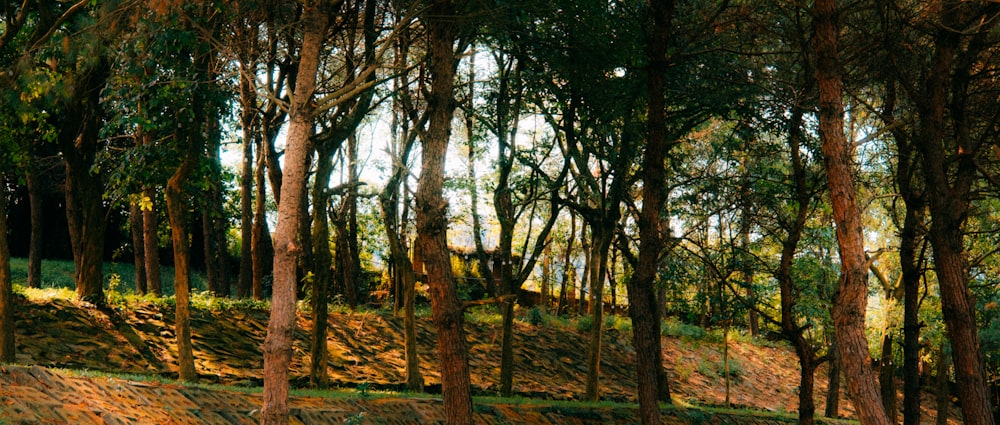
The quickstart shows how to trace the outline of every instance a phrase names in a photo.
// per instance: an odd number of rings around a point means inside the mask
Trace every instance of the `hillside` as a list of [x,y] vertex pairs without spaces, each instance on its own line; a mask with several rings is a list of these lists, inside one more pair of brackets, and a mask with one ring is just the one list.
[[[31,300],[20,298],[17,313],[17,363],[47,367],[174,376],[173,313],[170,306],[144,303],[124,308],[101,310],[59,298]],[[369,313],[338,313],[330,315],[330,380],[340,387],[371,389],[399,389],[403,378],[402,320],[387,314]],[[196,366],[203,382],[248,387],[260,386],[263,363],[260,349],[266,330],[267,312],[260,309],[236,308],[212,310],[194,309],[192,321]],[[561,322],[536,326],[517,320],[515,392],[521,396],[554,400],[577,400],[584,392],[585,334]],[[794,412],[797,405],[797,365],[793,352],[779,345],[745,342],[730,342],[731,404],[736,407],[775,412]],[[707,336],[665,337],[664,342],[674,397],[686,405],[724,405],[725,395],[720,340]],[[475,394],[493,395],[498,386],[500,343],[499,319],[481,313],[472,317],[468,325],[472,378]],[[631,366],[634,362],[629,333],[610,328],[605,335],[601,378],[603,398],[612,401],[634,401],[635,375]],[[427,318],[417,321],[422,372],[431,392],[440,384],[433,352],[434,333]],[[299,317],[291,374],[296,384],[304,384],[307,371],[309,318],[304,314]],[[825,374],[817,376],[817,402],[821,409],[826,389]],[[853,417],[849,401],[842,402],[841,416]]]

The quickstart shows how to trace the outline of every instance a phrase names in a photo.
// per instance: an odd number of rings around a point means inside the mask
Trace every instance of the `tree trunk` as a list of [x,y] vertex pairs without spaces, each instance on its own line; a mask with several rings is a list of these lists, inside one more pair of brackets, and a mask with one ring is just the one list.
[[43,242],[44,220],[42,208],[42,189],[38,180],[38,174],[36,160],[32,155],[26,175],[26,183],[29,196],[31,228],[31,233],[29,245],[29,255],[27,277],[27,286],[33,288],[41,288],[41,267],[43,251]]
[[241,59],[240,70],[240,81],[239,85],[241,110],[240,121],[242,128],[242,156],[240,180],[240,220],[241,238],[240,265],[237,289],[237,298],[247,298],[252,295],[253,287],[253,177],[253,139],[256,132],[256,100],[252,81],[255,77]]
[[949,361],[949,357],[945,352],[945,345],[943,342],[939,351],[938,364],[936,376],[936,392],[937,410],[936,425],[947,425],[951,403],[951,393],[949,383],[948,373],[950,368]]
[[632,320],[633,342],[635,346],[640,419],[643,424],[660,424],[659,402],[661,389],[668,403],[672,403],[668,381],[661,382],[661,376],[666,376],[663,370],[662,338],[660,332],[660,307],[656,301],[655,288],[660,257],[664,247],[662,235],[662,211],[666,201],[665,192],[667,181],[665,162],[669,149],[666,138],[665,78],[669,65],[666,57],[674,6],[672,0],[651,0],[649,4],[652,16],[652,36],[649,40],[648,50],[650,69],[647,76],[648,106],[648,118],[642,170],[642,208],[639,219],[639,252],[634,274],[627,282],[628,310]]
[[189,242],[188,233],[188,198],[183,189],[195,167],[201,150],[200,143],[194,141],[200,138],[193,137],[182,163],[168,181],[165,192],[174,257],[175,320],[175,333],[178,355],[179,379],[183,381],[195,381],[197,377],[194,363],[191,339],[189,298],[190,292]]
[[[592,249],[588,237],[587,230],[588,226],[583,226],[580,233],[582,254],[584,258],[584,269],[579,282],[579,297],[577,301],[577,315],[582,316],[586,313],[587,301],[587,295],[585,291],[590,274]],[[591,304],[593,301],[591,298]]]
[[[91,145],[78,151],[74,146],[65,151],[63,156],[66,161],[66,209],[71,241],[73,247],[76,272],[77,295],[79,299],[100,305],[104,303],[103,280],[102,266],[105,237],[105,210],[103,204],[103,186],[99,177],[91,173],[91,169],[96,151],[97,136],[95,128],[94,133],[80,136],[81,145]],[[90,142],[82,142],[90,138]]]
[[427,107],[429,125],[423,144],[421,159],[421,170],[416,197],[417,246],[424,260],[430,292],[433,320],[438,333],[437,351],[441,369],[442,391],[446,424],[472,424],[473,418],[470,375],[464,327],[464,313],[457,294],[456,283],[452,272],[447,237],[447,203],[443,197],[445,161],[454,111],[454,83],[457,61],[454,45],[457,38],[456,5],[451,0],[437,0],[429,4],[422,19],[428,32],[428,49],[431,84]]
[[569,230],[564,253],[562,273],[556,314],[562,315],[566,313],[565,309],[568,308],[567,289],[572,290],[573,286],[568,284],[570,280],[574,278],[574,274],[575,266],[572,262],[572,257],[573,246],[576,236],[576,215],[571,212],[570,215],[570,230]]
[[[7,193],[5,189],[0,191],[0,363],[13,363],[15,359],[15,339],[14,298],[10,265],[10,253],[7,236],[8,232],[7,209]],[[0,177],[0,187],[6,186],[5,182]]]
[[332,275],[332,258],[330,246],[330,231],[327,211],[329,207],[330,194],[328,188],[333,166],[332,152],[330,146],[318,145],[316,150],[317,158],[317,167],[315,172],[312,199],[313,212],[312,217],[313,224],[312,231],[313,240],[312,291],[311,305],[313,313],[313,326],[311,338],[310,365],[310,384],[316,387],[326,388],[329,383],[327,368],[328,361],[327,338],[328,312],[328,290]]
[[154,209],[156,195],[153,189],[148,188],[143,190],[143,197],[148,198],[150,207],[142,210],[143,249],[145,256],[145,266],[148,291],[158,297],[163,296],[159,249],[158,223],[156,211]]
[[[926,90],[919,102],[920,134],[915,141],[921,155],[926,192],[935,195],[927,198],[932,223],[928,236],[933,248],[934,268],[939,282],[942,313],[951,345],[956,380],[964,423],[970,425],[991,425],[995,423],[978,334],[975,313],[975,303],[969,290],[969,275],[964,244],[965,224],[972,187],[978,173],[974,156],[977,150],[965,114],[967,90],[973,66],[971,59],[979,55],[978,51],[959,51],[962,34],[951,29],[960,21],[961,6],[957,2],[947,1],[940,7],[942,24],[935,37],[936,47],[927,75]],[[952,129],[953,136],[946,136],[946,129]],[[946,145],[957,153],[945,152]],[[948,117],[954,122],[946,123],[946,107]]]
[[798,355],[801,371],[800,375],[799,396],[799,408],[798,425],[812,425],[815,421],[814,380],[815,370],[817,366],[814,353],[809,350]]
[[897,420],[896,396],[895,373],[895,363],[892,352],[893,344],[893,339],[891,333],[891,329],[885,328],[883,332],[879,375],[880,391],[884,408],[891,422],[895,424]]
[[224,215],[222,191],[221,186],[222,174],[219,153],[220,145],[217,127],[217,117],[210,116],[206,124],[207,146],[207,157],[209,164],[209,174],[206,178],[207,189],[204,193],[202,212],[203,241],[205,256],[206,273],[208,280],[208,289],[215,297],[228,297],[230,292],[227,269],[227,247],[226,241],[227,219]]
[[261,423],[265,425],[285,424],[289,422],[288,393],[289,389],[288,370],[292,353],[292,340],[295,328],[296,282],[296,270],[297,260],[303,249],[298,239],[300,221],[303,213],[301,198],[305,196],[307,175],[306,165],[310,151],[309,140],[312,135],[316,111],[313,100],[320,57],[329,20],[328,10],[315,6],[307,6],[303,11],[302,26],[304,30],[297,81],[289,113],[290,122],[287,133],[282,186],[282,198],[278,205],[278,219],[274,243],[274,273],[272,305],[266,338],[263,346],[264,360],[264,385]]
[[[419,368],[419,359],[417,348],[414,308],[416,279],[406,246],[402,238],[406,235],[400,228],[400,222],[406,222],[405,212],[403,219],[399,218],[399,195],[406,171],[402,164],[407,163],[415,140],[407,130],[402,135],[393,134],[394,144],[390,149],[394,158],[392,172],[379,198],[390,256],[395,273],[402,305],[404,322],[404,355],[406,363],[406,381],[408,391],[422,392],[424,383]],[[399,57],[405,57],[405,50]]]
[[132,239],[133,254],[135,273],[135,290],[138,295],[144,295],[147,291],[147,281],[145,264],[146,262],[144,248],[142,210],[141,205],[136,202],[130,203],[129,220],[129,228]]
[[839,348],[849,387],[857,408],[860,421],[864,425],[874,424],[887,425],[891,423],[883,407],[869,359],[867,341],[864,331],[868,270],[863,243],[863,233],[860,210],[855,194],[852,169],[853,153],[844,133],[841,69],[839,55],[835,0],[817,0],[813,7],[813,26],[815,34],[816,75],[819,91],[819,133],[821,138],[841,261],[841,273],[833,308],[833,316]]
[[586,400],[599,401],[600,395],[600,388],[599,384],[603,327],[603,296],[604,278],[607,272],[607,258],[613,236],[614,223],[591,224],[593,245],[589,260],[590,266],[590,274],[591,302],[590,306],[591,324],[587,359]]
[[266,218],[266,191],[265,170],[266,166],[265,151],[262,146],[259,146],[257,168],[255,174],[255,199],[252,233],[252,267],[253,271],[252,288],[253,299],[258,300],[264,299],[265,279],[272,271],[274,249]]
[[828,418],[839,418],[839,406],[841,385],[840,380],[841,371],[840,364],[839,353],[835,340],[830,344],[829,353],[830,358],[828,374],[828,389],[824,416]]

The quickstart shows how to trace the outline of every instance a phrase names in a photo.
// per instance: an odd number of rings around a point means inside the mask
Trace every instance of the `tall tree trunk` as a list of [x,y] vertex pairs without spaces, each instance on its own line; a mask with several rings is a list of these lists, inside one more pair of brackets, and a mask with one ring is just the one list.
[[[584,260],[584,268],[579,283],[579,297],[577,301],[577,315],[582,316],[586,313],[587,301],[587,295],[585,291],[590,275],[592,250],[587,230],[590,227],[586,225],[581,228],[580,236],[582,253]],[[593,303],[592,298],[590,303]]]
[[614,227],[617,220],[613,222],[591,223],[592,249],[589,260],[591,297],[590,309],[591,325],[588,347],[586,389],[586,400],[598,401],[600,397],[600,388],[599,384],[603,328],[603,299],[604,279],[607,273],[607,258],[612,240]]
[[840,380],[841,371],[840,364],[839,353],[835,339],[830,345],[829,352],[828,389],[824,416],[828,418],[839,418],[839,406],[841,385]]
[[312,199],[313,212],[312,217],[313,224],[312,231],[313,240],[312,291],[311,305],[313,314],[313,325],[310,349],[310,382],[314,387],[325,388],[329,383],[327,368],[328,361],[327,338],[328,312],[328,291],[332,275],[332,257],[330,247],[330,231],[327,211],[329,207],[330,194],[328,188],[333,166],[331,146],[325,145],[317,145],[317,167],[315,172]]
[[196,165],[201,149],[199,137],[193,137],[189,144],[182,163],[167,182],[165,193],[171,231],[174,259],[175,320],[175,334],[178,356],[179,379],[183,381],[195,381],[197,377],[194,363],[191,339],[189,298],[190,292],[189,240],[188,233],[188,198],[183,189]]
[[252,79],[256,78],[245,62],[241,59],[239,89],[241,110],[240,121],[242,128],[242,155],[240,181],[240,216],[241,244],[239,274],[237,288],[237,298],[247,298],[252,295],[253,287],[253,180],[253,141],[256,134],[256,96],[254,92]]
[[205,125],[207,138],[207,153],[209,174],[206,178],[207,189],[204,193],[203,204],[201,210],[206,272],[208,280],[208,289],[215,297],[228,297],[230,293],[227,269],[227,251],[226,240],[227,220],[224,216],[221,185],[222,175],[219,153],[220,146],[217,121],[214,117],[210,117]]
[[147,292],[146,261],[144,247],[143,231],[142,210],[140,203],[130,202],[129,221],[129,228],[132,240],[133,254],[135,273],[135,289],[137,294],[143,295]]
[[0,363],[13,363],[15,359],[15,338],[14,299],[10,262],[10,252],[7,237],[8,232],[7,209],[7,197],[6,182],[0,176]]
[[456,283],[452,272],[447,237],[447,203],[443,197],[445,160],[454,112],[454,82],[457,60],[454,44],[458,37],[456,5],[450,0],[436,0],[427,6],[422,18],[428,33],[429,70],[431,87],[427,101],[428,127],[421,156],[421,170],[416,197],[417,244],[426,268],[432,307],[432,318],[438,333],[437,351],[441,370],[442,390],[446,423],[451,425],[471,424],[473,418],[470,375],[464,327],[464,314],[457,292]]
[[288,393],[289,389],[288,372],[292,351],[292,340],[295,328],[296,282],[296,267],[298,258],[303,248],[298,238],[298,230],[303,212],[301,198],[306,195],[307,165],[316,112],[313,100],[320,57],[329,20],[329,11],[310,3],[303,11],[302,26],[304,31],[296,86],[289,112],[290,122],[287,133],[282,186],[282,198],[278,204],[278,219],[274,243],[274,277],[271,313],[263,349],[264,357],[264,385],[261,423],[265,425],[285,424],[289,422]]
[[92,170],[100,142],[99,132],[101,124],[100,93],[106,82],[109,73],[107,61],[102,57],[94,68],[81,72],[72,97],[65,106],[64,124],[57,138],[66,167],[66,211],[75,268],[75,277],[78,298],[99,305],[105,302],[102,271],[105,236],[105,209],[103,203],[103,184],[101,176]]
[[880,392],[882,399],[884,408],[891,422],[896,424],[897,420],[895,373],[895,362],[892,350],[893,346],[893,339],[890,328],[886,327],[883,331],[879,376]]
[[255,179],[254,214],[252,232],[252,267],[253,271],[252,288],[252,297],[256,300],[264,299],[265,280],[266,276],[272,273],[274,249],[266,218],[266,189],[265,172],[266,164],[265,151],[262,146],[265,142],[261,141],[258,147],[258,159]]
[[[978,172],[974,157],[977,148],[970,135],[970,125],[966,120],[966,98],[973,61],[980,51],[959,51],[962,34],[952,28],[960,24],[962,7],[957,2],[947,1],[941,6],[942,22],[935,37],[936,47],[927,76],[926,88],[918,109],[920,117],[919,136],[915,141],[921,156],[926,192],[935,196],[928,196],[931,224],[928,238],[933,248],[934,268],[938,279],[943,316],[951,345],[955,374],[964,423],[971,425],[990,425],[995,424],[975,316],[975,303],[969,290],[969,275],[964,244],[965,221],[969,210],[970,193]],[[946,108],[950,109],[947,114],[953,122],[949,125],[945,122]],[[953,128],[954,136],[945,136],[948,128]],[[957,153],[945,152],[946,144]],[[949,170],[953,163],[955,170]]]
[[918,246],[922,240],[922,231],[924,227],[926,203],[917,173],[920,163],[909,133],[896,124],[895,114],[896,98],[896,83],[890,79],[886,84],[886,93],[883,97],[883,109],[880,113],[887,127],[896,128],[892,132],[896,145],[896,185],[905,206],[905,215],[900,233],[899,252],[904,314],[903,335],[903,376],[904,382],[903,425],[918,425],[920,421],[920,350],[919,295],[922,272],[923,252],[918,252]]
[[[639,252],[634,275],[627,282],[629,313],[632,319],[633,341],[636,352],[640,419],[643,424],[660,424],[660,414],[658,402],[661,389],[661,376],[664,376],[659,307],[656,301],[655,287],[660,257],[663,247],[661,214],[666,200],[664,189],[667,185],[665,162],[669,149],[666,138],[665,77],[669,66],[666,57],[674,6],[673,0],[649,0],[649,5],[653,21],[648,48],[650,67],[647,77],[648,105],[646,139],[642,168],[642,208],[639,219]],[[664,380],[662,389],[666,397],[666,402],[671,403],[668,381]]]
[[561,276],[560,287],[556,314],[563,315],[568,305],[567,289],[572,290],[572,285],[568,285],[569,281],[575,277],[575,266],[572,261],[573,243],[576,237],[576,215],[570,212],[570,226],[563,259],[563,268]]
[[148,291],[158,297],[163,295],[159,250],[158,221],[156,212],[154,209],[156,194],[153,189],[149,188],[143,190],[143,196],[149,199],[149,208],[142,209],[143,227],[143,241],[145,257],[145,266],[147,281],[147,287]]
[[864,320],[868,289],[868,269],[864,249],[860,209],[856,198],[852,172],[853,155],[844,132],[843,90],[839,55],[835,0],[817,0],[813,7],[813,21],[816,62],[815,72],[819,90],[819,133],[821,138],[841,261],[841,272],[833,309],[833,316],[842,362],[861,423],[887,425],[891,423],[883,407],[869,359],[867,341],[864,331]]
[[44,220],[42,208],[42,189],[38,180],[37,160],[32,155],[26,174],[26,183],[29,195],[31,229],[31,233],[29,245],[29,253],[27,277],[27,286],[33,288],[41,288],[41,267],[43,251],[43,242]]
[[937,410],[936,425],[947,425],[951,403],[951,394],[948,375],[950,367],[949,358],[945,351],[946,343],[942,343],[940,347],[936,375],[936,392]]

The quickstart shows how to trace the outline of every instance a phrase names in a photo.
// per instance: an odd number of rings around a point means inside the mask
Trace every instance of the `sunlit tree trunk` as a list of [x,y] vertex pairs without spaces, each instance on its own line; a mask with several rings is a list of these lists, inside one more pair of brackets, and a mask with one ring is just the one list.
[[451,267],[450,252],[447,242],[447,202],[443,197],[445,160],[455,106],[454,95],[454,82],[458,58],[454,46],[458,33],[456,4],[450,0],[439,0],[429,3],[421,16],[427,30],[429,69],[431,87],[427,100],[428,130],[422,142],[421,169],[416,196],[417,246],[423,257],[428,279],[433,321],[438,333],[437,352],[440,365],[445,418],[449,425],[471,424],[473,418],[470,375],[464,325],[464,314]]
[[835,0],[817,0],[813,6],[813,23],[816,60],[815,72],[819,90],[819,133],[821,138],[841,261],[841,273],[833,309],[833,317],[842,361],[861,424],[887,425],[891,423],[883,408],[868,353],[868,345],[864,330],[864,322],[868,290],[868,269],[864,249],[860,208],[857,202],[853,178],[853,151],[844,132],[843,86],[841,76]]
[[282,198],[278,205],[278,221],[274,238],[274,283],[269,324],[263,348],[264,358],[264,385],[261,423],[266,425],[289,423],[288,393],[289,389],[288,373],[292,352],[292,340],[295,328],[296,302],[296,269],[298,257],[303,248],[297,236],[303,211],[301,199],[305,196],[307,175],[306,167],[311,148],[309,142],[313,132],[316,111],[313,99],[321,52],[329,21],[329,11],[319,5],[309,3],[303,11],[302,26],[304,31],[298,73],[298,78],[289,112],[290,122],[287,133],[282,186]]

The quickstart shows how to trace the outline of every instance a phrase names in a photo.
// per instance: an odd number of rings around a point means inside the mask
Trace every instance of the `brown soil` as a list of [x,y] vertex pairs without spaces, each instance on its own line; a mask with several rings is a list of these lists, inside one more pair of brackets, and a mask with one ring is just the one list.
[[[251,423],[260,403],[259,395],[93,378],[68,377],[45,367],[176,376],[172,309],[146,304],[122,310],[100,309],[60,299],[37,301],[20,300],[16,313],[17,363],[35,367],[7,367],[0,371],[0,423],[83,423],[69,417],[98,418],[92,423],[158,423],[170,417],[177,423]],[[335,386],[401,390],[404,379],[401,318],[373,313],[332,314],[329,319],[330,379]],[[263,361],[260,349],[266,330],[267,312],[260,310],[194,311],[191,322],[197,370],[203,382],[252,387],[261,385]],[[555,400],[576,400],[584,394],[586,335],[575,330],[516,322],[514,391],[525,397]],[[744,420],[726,419],[727,423],[770,423],[777,420],[765,412],[794,412],[797,405],[798,366],[793,353],[785,347],[729,342],[731,360],[740,370],[731,382],[730,401],[732,406],[760,410],[764,416]],[[664,350],[675,400],[690,405],[724,405],[726,384],[721,369],[721,343],[702,340],[664,338]],[[381,418],[384,423],[433,423],[440,420],[439,400],[424,398],[360,399],[296,398],[293,414],[301,423],[339,423],[352,418]],[[634,407],[579,408],[558,404],[524,404],[512,405],[476,404],[481,423],[634,423]],[[635,375],[630,335],[610,328],[605,336],[602,369],[602,396],[611,401],[634,401]],[[498,324],[472,323],[467,325],[474,392],[481,395],[493,395],[498,388],[501,329]],[[428,321],[417,322],[422,373],[432,393],[440,384],[433,352],[434,333]],[[299,316],[291,374],[294,383],[302,387],[307,380],[309,316]],[[727,414],[703,415],[700,410],[671,410],[664,413],[676,423],[721,423]],[[817,373],[817,407],[822,408],[826,391],[825,371]],[[841,412],[842,417],[853,417],[852,405],[843,397]],[[926,412],[924,420],[931,424],[936,413]],[[52,412],[53,420],[37,412]],[[312,417],[340,418],[320,421]]]

